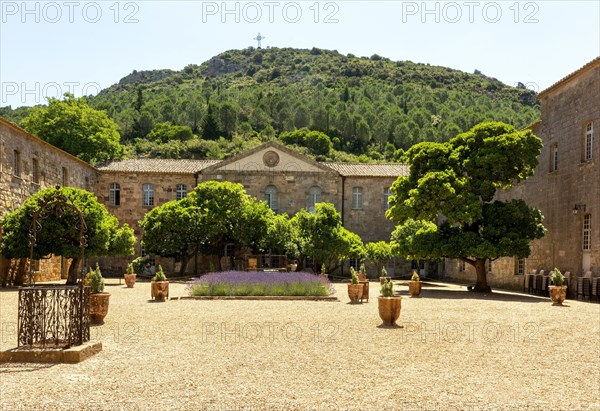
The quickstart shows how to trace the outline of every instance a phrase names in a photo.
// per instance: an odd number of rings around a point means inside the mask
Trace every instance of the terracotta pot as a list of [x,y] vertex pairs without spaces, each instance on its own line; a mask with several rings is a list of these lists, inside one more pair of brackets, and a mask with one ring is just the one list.
[[126,285],[129,288],[133,288],[136,281],[136,274],[130,274],[126,273],[125,275],[124,273],[124,277]]
[[378,307],[379,315],[384,324],[389,326],[396,325],[396,322],[400,315],[402,297],[399,296],[395,297],[378,297]]
[[351,303],[356,303],[362,298],[363,290],[363,284],[354,284],[350,283],[352,284],[348,284],[348,295],[350,299]]
[[110,293],[104,292],[102,293],[98,293],[90,294],[90,308],[89,312],[90,316],[90,323],[101,323],[108,313]]
[[562,305],[562,304],[566,297],[567,286],[554,286],[552,285],[548,287],[549,291],[550,297],[553,303],[553,305]]
[[386,280],[390,278],[391,277],[379,277],[380,283],[382,286],[386,281]]
[[422,284],[421,281],[409,281],[409,292],[412,298],[413,297],[417,297],[420,295],[421,291]]
[[359,280],[360,281],[367,281],[367,277],[366,274],[359,274],[357,275]]
[[151,281],[151,297],[157,301],[165,301],[165,299],[169,297],[169,281]]

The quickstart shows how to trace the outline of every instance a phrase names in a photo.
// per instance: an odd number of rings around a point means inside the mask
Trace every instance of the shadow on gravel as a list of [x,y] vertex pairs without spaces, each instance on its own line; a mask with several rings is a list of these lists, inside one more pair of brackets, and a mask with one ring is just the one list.
[[[549,297],[537,296],[533,296],[522,294],[516,294],[500,292],[484,293],[479,293],[466,290],[456,289],[431,289],[428,287],[423,287],[419,299],[454,299],[477,300],[514,302],[535,303],[542,303],[546,304],[550,303]],[[397,295],[404,296],[408,296],[408,290],[401,290]]]
[[21,363],[0,363],[0,374],[18,373],[29,372],[33,372],[44,369],[50,368],[58,364]]

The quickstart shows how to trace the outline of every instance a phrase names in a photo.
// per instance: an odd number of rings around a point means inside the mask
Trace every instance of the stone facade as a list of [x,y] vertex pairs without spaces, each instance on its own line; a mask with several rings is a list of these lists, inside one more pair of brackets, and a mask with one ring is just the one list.
[[[69,154],[29,134],[6,120],[0,118],[0,213],[3,215],[19,207],[27,198],[41,189],[61,185],[93,190],[97,183],[97,169]],[[51,258],[35,262],[34,281],[44,281],[60,279],[61,273],[65,273],[68,266],[68,261],[58,258]],[[8,260],[0,256],[0,278],[3,284],[8,278],[14,278],[18,272],[24,270],[28,271],[28,261]]]
[[[510,189],[498,193],[497,198],[503,200],[514,198],[524,199],[529,205],[539,208],[544,216],[544,222],[547,232],[543,238],[532,243],[532,254],[521,263],[522,271],[529,272],[534,269],[549,271],[556,267],[564,273],[569,271],[576,277],[591,269],[594,276],[600,276],[600,138],[600,57],[539,94],[542,109],[541,121],[530,127],[535,134],[543,140],[543,146],[538,165],[533,176]],[[519,274],[519,261],[514,258],[503,258],[492,263],[492,272],[487,278],[492,287],[523,289],[523,276]],[[467,265],[466,273],[460,272],[458,261],[446,261],[446,276],[457,280],[474,282],[474,271]]]
[[[350,166],[346,164],[330,163],[320,163],[276,143],[268,143],[223,161],[183,160],[130,160],[114,162],[100,168],[96,195],[120,221],[133,227],[138,241],[143,237],[139,222],[152,206],[144,206],[142,202],[144,197],[143,184],[152,184],[156,206],[175,199],[177,185],[184,184],[189,191],[202,181],[228,181],[242,184],[249,195],[261,200],[267,200],[276,212],[293,215],[302,209],[311,209],[315,202],[331,202],[341,214],[344,226],[361,236],[365,242],[383,240],[388,241],[395,224],[385,219],[384,193],[398,176],[406,172],[405,166],[394,164],[363,164]],[[131,258],[99,258],[100,266],[114,273],[123,272]],[[169,274],[179,270],[174,259],[155,258]],[[352,190],[355,186],[363,189],[360,210],[352,207]],[[407,272],[411,264],[403,260],[396,260],[388,268],[391,275],[398,267]],[[119,205],[111,204],[110,189],[117,183],[120,190]],[[211,264],[215,266],[217,262],[201,257],[198,262],[200,271],[205,271]],[[194,262],[190,261],[186,269],[186,273],[193,273],[195,268]],[[142,255],[139,241],[136,247],[136,255]]]

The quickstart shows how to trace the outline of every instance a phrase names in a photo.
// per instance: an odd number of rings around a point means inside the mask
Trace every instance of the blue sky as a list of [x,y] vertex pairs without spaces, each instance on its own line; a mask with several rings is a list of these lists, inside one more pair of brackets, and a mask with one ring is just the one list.
[[361,56],[381,55],[388,58],[440,65],[471,72],[476,69],[509,85],[521,82],[538,91],[544,89],[600,54],[600,1],[448,1],[428,2],[414,1],[158,1],[0,1],[0,106],[18,106],[45,103],[44,95],[55,96],[71,90],[75,95],[92,94],[115,83],[133,70],[168,68],[178,70],[191,63],[200,64],[222,51],[257,46],[253,39],[260,32],[265,38],[262,47],[326,48]]

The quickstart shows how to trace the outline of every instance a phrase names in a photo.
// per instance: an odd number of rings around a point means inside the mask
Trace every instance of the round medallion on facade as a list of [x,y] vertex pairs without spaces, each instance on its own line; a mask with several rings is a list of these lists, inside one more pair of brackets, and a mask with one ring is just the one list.
[[279,164],[280,159],[278,154],[274,151],[267,151],[263,156],[263,160],[264,164],[268,167],[274,167]]

